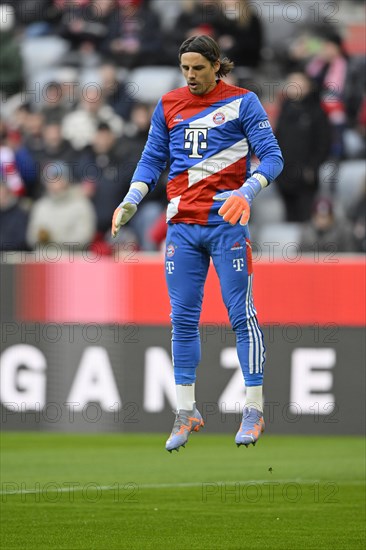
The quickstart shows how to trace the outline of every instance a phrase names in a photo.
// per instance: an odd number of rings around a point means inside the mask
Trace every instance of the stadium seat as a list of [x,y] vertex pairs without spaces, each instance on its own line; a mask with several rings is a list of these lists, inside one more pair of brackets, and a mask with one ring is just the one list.
[[24,38],[21,43],[21,53],[23,61],[24,70],[26,77],[34,74],[42,69],[56,65],[65,53],[69,50],[69,46],[68,42],[56,36],[43,36],[41,37]]
[[[80,74],[75,68],[62,66],[58,67],[54,66],[52,67],[45,67],[40,69],[40,70],[28,75],[26,90],[29,90],[29,94],[25,93],[23,94],[26,99],[31,98],[34,102],[34,98],[40,96],[38,100],[40,103],[43,101],[46,87],[51,81],[60,83],[69,82],[69,83],[78,82],[81,87]],[[75,88],[74,93],[76,94],[79,88]]]
[[268,198],[266,198],[263,193],[253,204],[251,208],[251,217],[253,222],[261,226],[265,224],[282,223],[285,219],[285,212],[284,205],[282,199],[278,196],[274,195]]
[[338,177],[336,184],[336,198],[343,206],[346,211],[359,199],[365,186],[366,176],[366,161],[362,160],[348,160],[340,163]]
[[164,66],[157,67],[155,66],[145,66],[130,71],[125,83],[134,89],[132,90],[134,98],[138,101],[150,103],[156,103],[160,98],[164,94],[171,90],[185,85],[185,81],[179,69],[174,67]]
[[289,258],[291,259],[296,258],[299,252],[299,246],[302,228],[302,224],[298,223],[272,223],[264,225],[257,230],[254,243],[257,254],[261,251],[261,259],[271,261],[274,257],[286,259]]

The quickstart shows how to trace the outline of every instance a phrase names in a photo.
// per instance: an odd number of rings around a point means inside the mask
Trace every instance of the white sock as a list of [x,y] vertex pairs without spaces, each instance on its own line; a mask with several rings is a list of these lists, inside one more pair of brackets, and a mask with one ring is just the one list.
[[254,408],[258,410],[263,412],[263,385],[259,386],[251,386],[246,388],[246,395],[245,406],[249,408]]
[[176,386],[177,406],[177,410],[192,410],[195,402],[195,383],[191,383],[193,384],[177,385]]

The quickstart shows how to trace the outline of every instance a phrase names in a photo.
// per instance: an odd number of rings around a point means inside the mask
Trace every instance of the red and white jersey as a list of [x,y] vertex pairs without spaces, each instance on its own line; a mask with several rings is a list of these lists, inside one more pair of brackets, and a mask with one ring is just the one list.
[[253,153],[262,161],[256,171],[262,174],[271,182],[282,169],[283,163],[281,152],[274,136],[266,114],[257,97],[253,92],[218,81],[217,86],[208,94],[201,96],[192,95],[188,87],[180,88],[165,94],[159,102],[153,114],[148,140],[131,181],[144,181],[152,190],[169,159],[170,169],[167,193],[169,204],[166,218],[172,223],[212,224],[225,223],[217,212],[221,205],[212,199],[219,192],[240,188],[250,175],[250,160]]

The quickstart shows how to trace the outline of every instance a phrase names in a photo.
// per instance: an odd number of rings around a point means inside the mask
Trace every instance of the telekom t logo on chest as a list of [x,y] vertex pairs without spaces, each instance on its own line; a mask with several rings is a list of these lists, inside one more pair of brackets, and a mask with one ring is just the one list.
[[208,128],[186,128],[184,138],[185,138],[184,149],[190,149],[191,153],[189,154],[189,158],[203,158],[203,155],[199,154],[198,150],[199,146],[202,149],[207,149],[208,145],[206,139],[207,141],[207,136]]

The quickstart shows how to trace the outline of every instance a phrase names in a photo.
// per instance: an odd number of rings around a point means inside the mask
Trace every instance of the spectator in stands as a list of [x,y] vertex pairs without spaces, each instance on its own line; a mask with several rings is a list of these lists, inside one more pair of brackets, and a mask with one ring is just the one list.
[[261,51],[263,42],[262,35],[262,26],[260,20],[247,0],[220,0],[219,5],[221,10],[220,17],[217,22],[219,36],[218,42],[224,55],[226,55],[234,62],[236,67],[245,67],[254,69],[258,67],[261,59]]
[[23,143],[31,152],[35,154],[42,150],[43,146],[43,133],[44,117],[42,113],[31,107],[26,116],[24,121],[23,132]]
[[129,69],[145,65],[153,65],[161,63],[162,45],[161,41],[160,22],[156,14],[151,8],[147,0],[117,0],[119,11],[115,16],[111,27],[106,46],[103,50],[104,53],[118,64]]
[[28,249],[26,242],[26,234],[28,222],[28,211],[20,201],[18,196],[10,189],[6,182],[6,178],[0,175],[0,251],[20,251]]
[[39,198],[45,191],[44,186],[40,179],[40,176],[43,172],[44,167],[53,162],[56,163],[60,161],[67,163],[70,167],[72,179],[74,176],[74,168],[77,164],[78,160],[76,152],[68,141],[63,138],[61,124],[58,122],[49,121],[44,124],[42,131],[43,145],[41,149],[33,153],[32,157],[35,162],[37,171],[37,181],[32,190],[32,198]]
[[148,235],[150,240],[154,245],[156,250],[162,250],[166,239],[167,228],[166,216],[164,212],[153,224],[150,228]]
[[[10,0],[6,0],[6,3],[12,3],[15,9],[15,13],[18,25],[24,25],[29,35],[36,36],[41,36],[47,33],[50,29],[49,25],[58,15],[58,11],[55,5],[60,0]],[[73,0],[67,0],[69,3]]]
[[90,0],[77,3],[67,2],[63,9],[63,14],[59,28],[59,34],[70,42],[73,50],[83,53],[98,52],[102,47],[110,32],[113,21],[116,16],[116,0]]
[[45,121],[57,122],[61,122],[63,118],[67,113],[69,109],[67,103],[64,99],[63,94],[64,90],[60,83],[53,81],[47,83],[42,92],[43,104],[41,109],[44,117]]
[[79,250],[89,245],[93,238],[95,231],[95,213],[92,205],[88,199],[82,195],[78,187],[70,186],[71,178],[70,167],[61,161],[47,166],[43,169],[42,178],[46,188],[46,195],[34,203],[31,213],[27,234],[27,243],[33,248],[53,243],[61,248]]
[[41,167],[53,161],[61,160],[70,165],[76,164],[76,153],[68,141],[63,138],[62,133],[62,129],[60,123],[51,121],[45,124],[42,131],[43,143],[42,151],[37,156]]
[[299,69],[299,67],[305,69],[306,66],[314,56],[318,54],[321,47],[322,42],[319,36],[312,32],[312,30],[307,28],[303,28],[289,41],[288,48],[281,58],[286,75]]
[[63,120],[62,129],[63,137],[70,142],[74,149],[79,151],[87,146],[92,144],[98,125],[103,122],[109,125],[117,137],[121,137],[123,132],[124,122],[105,101],[99,85],[87,89],[87,91],[83,91],[78,108],[74,111],[68,114]]
[[345,94],[346,81],[348,68],[348,57],[344,49],[341,36],[336,31],[328,31],[324,36],[320,52],[310,60],[306,67],[306,72],[312,79],[316,81],[320,94],[322,106],[327,114],[332,127],[332,133],[331,156],[336,159],[340,159],[343,154],[343,132],[345,128],[347,119],[346,115]]
[[129,119],[134,100],[131,94],[134,92],[133,85],[129,90],[125,83],[118,80],[117,73],[117,67],[112,63],[103,63],[100,68],[102,92],[106,102],[113,110],[118,115],[125,120]]
[[352,231],[356,249],[357,253],[358,252],[366,253],[366,180],[363,192],[356,203],[354,204],[349,213],[349,218],[352,223]]
[[19,173],[13,148],[9,144],[7,139],[8,135],[5,123],[0,118],[0,176],[2,181],[5,182],[10,191],[15,195],[20,196],[24,194],[25,190],[23,181]]
[[[144,201],[140,206],[138,211],[129,224],[137,236],[141,249],[150,251],[158,249],[157,243],[151,238],[150,228],[162,214],[166,217],[165,212],[167,204],[165,185],[167,181],[167,172],[165,171],[162,175],[160,180],[154,190],[146,196]],[[154,106],[146,104],[135,104],[131,113],[131,122],[135,129],[135,135],[130,137],[127,145],[128,171],[131,177],[144,149],[148,135]],[[130,188],[128,184],[126,191]]]
[[180,36],[183,40],[197,34],[206,34],[210,36],[217,36],[217,22],[220,16],[220,11],[218,3],[213,2],[210,0],[186,0],[183,4],[183,9],[181,14],[179,17],[176,25],[178,33],[182,33]]
[[26,128],[28,116],[31,111],[30,104],[22,104],[14,112],[13,116],[9,120],[9,128],[0,121],[0,146],[7,146],[11,151],[15,163],[16,171],[22,182],[22,188],[21,192],[28,196],[33,196],[33,191],[37,183],[38,176],[36,162],[33,155],[24,143],[24,137],[26,134]]
[[15,151],[16,164],[25,185],[25,193],[30,197],[34,199],[39,197],[43,192],[43,188],[40,184],[38,163],[39,157],[42,153],[44,148],[43,133],[44,118],[42,113],[34,110],[32,106],[28,106],[24,109],[20,109],[22,113],[22,121],[18,128],[21,135],[21,140]]
[[302,222],[310,219],[312,205],[319,186],[318,175],[320,165],[327,159],[330,151],[330,129],[327,117],[320,104],[319,96],[314,88],[311,80],[305,73],[297,72],[289,74],[284,88],[285,96],[280,111],[277,123],[276,135],[285,160],[285,166],[277,181],[279,191],[283,198],[286,210],[286,219],[290,222]]
[[366,81],[366,60],[358,64],[359,72],[358,81],[355,75],[357,64],[352,64],[352,75],[350,79],[347,83],[348,94],[347,95],[347,101],[348,127],[344,135],[344,150],[346,158],[355,158],[364,159],[366,155],[366,96],[364,92]]
[[6,3],[5,5],[0,5],[0,97],[2,94],[4,98],[11,96],[17,93],[21,90],[23,83],[23,73],[22,60],[20,50],[19,41],[16,36],[14,9]]
[[332,201],[328,198],[324,197],[320,197],[315,200],[311,219],[308,223],[304,225],[299,244],[301,251],[306,252],[325,252],[329,254],[343,252],[350,252],[355,251],[355,246],[350,225],[344,220],[340,221],[335,215]]
[[20,134],[24,136],[25,130],[26,122],[28,115],[32,109],[30,102],[20,102],[15,108],[10,118],[10,122],[13,129]]
[[95,134],[92,145],[85,150],[79,158],[77,165],[77,180],[81,183],[84,194],[91,199],[95,207],[97,222],[97,229],[100,239],[104,239],[104,235],[110,228],[110,219],[115,207],[115,203],[119,200],[120,196],[127,192],[134,167],[129,161],[125,145],[121,147],[111,128],[105,123],[101,123]]
[[17,167],[15,153],[8,140],[8,131],[6,126],[0,118],[0,250],[26,250],[26,241],[25,236],[28,218],[28,213],[19,199],[25,192],[25,186]]
[[[235,62],[236,67],[255,68],[259,65],[262,45],[262,27],[259,19],[247,0],[217,0],[217,2],[210,0],[200,0],[196,1],[188,0],[183,5],[183,10],[176,23],[175,28],[171,30],[168,40],[170,50],[175,51],[182,42],[191,36],[205,34],[215,38],[219,44],[223,53]],[[172,56],[170,61],[176,64],[176,59]]]
[[186,39],[192,36],[205,34],[217,39],[218,37],[218,20],[221,19],[219,5],[211,0],[183,0],[182,5],[182,10],[177,19],[175,26],[170,31],[166,33],[165,40],[167,45],[165,54],[166,58],[166,62],[177,66],[177,61],[176,52],[180,44]]

